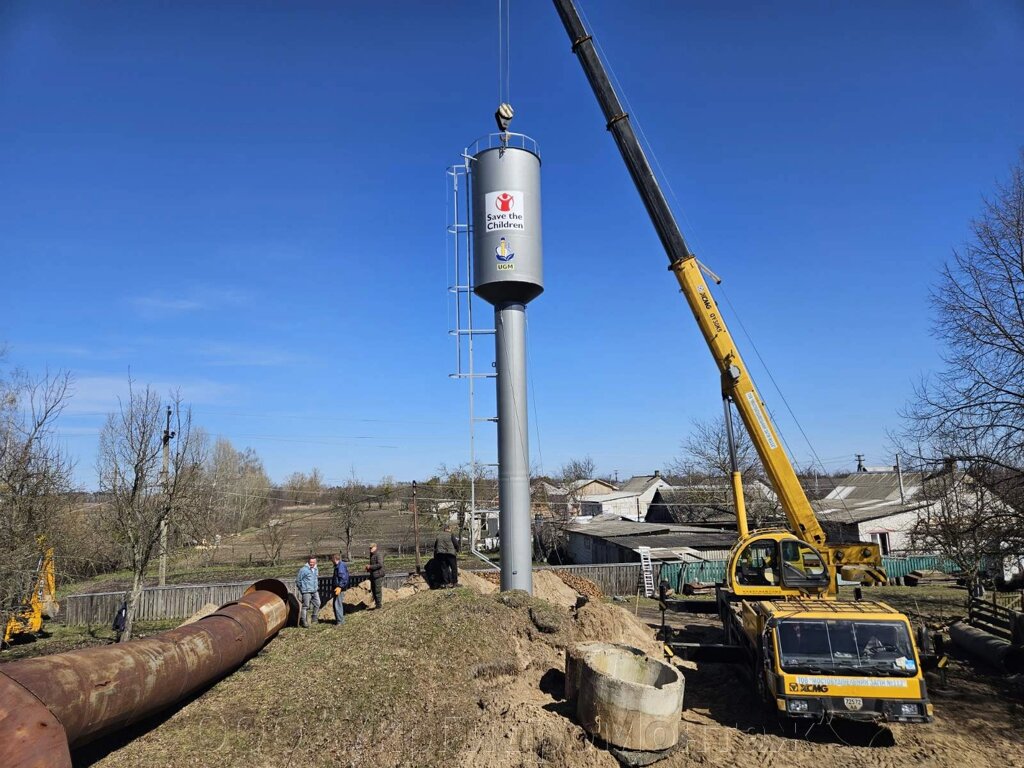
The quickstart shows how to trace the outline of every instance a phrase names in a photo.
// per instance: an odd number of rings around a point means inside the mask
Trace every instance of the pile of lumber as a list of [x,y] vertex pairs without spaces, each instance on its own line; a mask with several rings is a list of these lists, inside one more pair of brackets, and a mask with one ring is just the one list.
[[932,584],[955,584],[958,577],[935,570],[916,570],[911,572],[904,577],[904,584],[907,586],[914,586]]

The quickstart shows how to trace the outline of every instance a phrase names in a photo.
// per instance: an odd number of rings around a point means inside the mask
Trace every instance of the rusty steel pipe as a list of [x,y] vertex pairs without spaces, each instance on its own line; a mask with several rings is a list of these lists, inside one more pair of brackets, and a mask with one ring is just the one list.
[[226,675],[257,653],[280,629],[297,619],[297,604],[282,582],[269,578],[251,585],[240,600],[225,604],[214,613],[195,622],[148,638],[13,662],[0,666],[0,766],[7,768],[71,768],[71,749],[155,714]]

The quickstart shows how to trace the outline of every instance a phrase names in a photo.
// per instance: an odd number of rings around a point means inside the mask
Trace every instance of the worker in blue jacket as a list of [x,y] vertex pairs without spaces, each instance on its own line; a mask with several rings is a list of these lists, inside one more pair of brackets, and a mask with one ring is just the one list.
[[344,615],[343,592],[349,587],[350,579],[346,564],[342,559],[340,554],[334,554],[331,559],[334,564],[334,572],[332,585],[334,593],[333,606],[336,622],[338,626],[344,622]]
[[318,615],[321,605],[318,589],[318,582],[319,576],[317,568],[317,560],[316,556],[311,556],[298,572],[296,585],[301,597],[300,625],[308,628],[307,612],[309,612],[313,623],[318,622]]

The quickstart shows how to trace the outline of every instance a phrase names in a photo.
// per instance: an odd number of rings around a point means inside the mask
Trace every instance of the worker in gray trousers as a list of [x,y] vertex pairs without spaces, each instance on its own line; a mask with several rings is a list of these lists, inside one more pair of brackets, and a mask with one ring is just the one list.
[[296,585],[301,597],[300,625],[308,628],[311,619],[313,623],[318,622],[318,615],[321,605],[318,589],[319,585],[318,580],[317,559],[314,555],[308,558],[306,564],[301,567],[297,575]]

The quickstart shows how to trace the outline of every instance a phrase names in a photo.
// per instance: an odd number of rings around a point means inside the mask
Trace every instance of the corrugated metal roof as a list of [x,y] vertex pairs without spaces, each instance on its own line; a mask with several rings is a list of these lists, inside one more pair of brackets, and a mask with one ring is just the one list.
[[[865,501],[900,501],[899,472],[856,472],[837,482],[835,489],[824,498],[828,500]],[[904,498],[910,500],[919,492],[923,483],[923,474],[916,472],[903,472]]]
[[642,546],[654,548],[678,549],[687,548],[698,550],[703,549],[720,549],[729,547],[736,542],[736,534],[732,532],[717,532],[704,529],[697,529],[692,531],[682,532],[677,531],[661,534],[652,535],[607,537],[608,541],[635,551]]
[[927,508],[928,504],[923,502],[900,504],[898,498],[895,502],[891,501],[867,501],[857,502],[846,500],[825,499],[812,502],[812,506],[819,515],[820,522],[857,523],[879,519]]
[[660,480],[664,482],[664,479],[659,475],[647,475],[643,476],[633,476],[624,484],[620,488],[620,490],[639,494],[645,491],[654,483]]
[[609,515],[595,516],[589,523],[570,525],[569,532],[606,538],[614,536],[631,535],[648,535],[668,532],[674,527],[668,524],[657,524],[625,521],[620,518],[612,520],[599,518],[613,517]]
[[676,534],[715,535],[735,538],[735,534],[727,531],[710,531],[706,528],[695,525],[691,526],[665,523],[634,522],[611,515],[601,515],[593,518],[590,522],[583,524],[574,524],[568,529],[570,533],[575,533],[609,539],[617,537],[628,536],[648,537],[664,534]]

